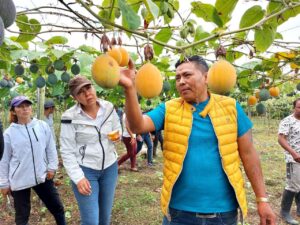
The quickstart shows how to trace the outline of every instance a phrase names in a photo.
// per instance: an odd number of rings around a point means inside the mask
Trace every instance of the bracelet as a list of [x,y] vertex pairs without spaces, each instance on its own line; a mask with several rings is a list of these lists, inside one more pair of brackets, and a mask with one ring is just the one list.
[[259,203],[263,202],[268,203],[269,201],[270,200],[266,197],[256,197],[256,202]]

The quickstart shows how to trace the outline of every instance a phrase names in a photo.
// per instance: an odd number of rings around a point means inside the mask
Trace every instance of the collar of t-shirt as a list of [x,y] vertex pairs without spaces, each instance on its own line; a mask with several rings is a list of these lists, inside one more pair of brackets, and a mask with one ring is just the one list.
[[82,109],[80,104],[77,104],[78,109],[77,109],[80,114],[90,121],[94,121],[97,126],[97,127],[101,127],[100,126],[103,120],[103,116],[105,113],[104,107],[101,107],[100,100],[97,100],[97,103],[100,107],[99,108],[95,119],[93,118],[89,115]]

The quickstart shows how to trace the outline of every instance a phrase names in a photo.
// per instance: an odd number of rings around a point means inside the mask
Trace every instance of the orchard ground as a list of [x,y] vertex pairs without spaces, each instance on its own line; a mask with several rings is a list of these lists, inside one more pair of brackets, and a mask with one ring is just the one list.
[[[129,167],[129,163],[125,163],[119,176],[112,216],[112,225],[160,225],[162,220],[162,214],[160,208],[160,193],[162,181],[162,154],[158,148],[158,154],[153,167],[146,167],[146,161],[142,155],[138,157],[138,164],[139,172],[130,172]],[[280,203],[285,181],[285,167],[283,151],[277,142],[277,132],[279,120],[272,120],[262,117],[251,118],[254,123],[253,131],[254,143],[260,155],[265,180],[272,207],[278,217],[277,224],[284,224],[279,217]],[[78,208],[70,185],[70,180],[62,167],[58,172],[55,179],[61,196],[65,206],[67,220],[69,225],[80,225]],[[32,210],[30,220],[30,225],[55,225],[53,218],[34,193],[32,196]],[[247,196],[248,198],[249,214],[246,220],[247,224],[255,225],[259,223],[259,218],[256,212],[256,205],[250,184],[246,179]],[[14,224],[13,212],[12,208],[4,204],[4,199],[0,196],[0,206],[1,204],[0,217],[0,225],[10,225]],[[125,152],[124,144],[117,144],[118,151],[120,155]],[[296,219],[295,210],[295,203],[292,210],[293,214]]]

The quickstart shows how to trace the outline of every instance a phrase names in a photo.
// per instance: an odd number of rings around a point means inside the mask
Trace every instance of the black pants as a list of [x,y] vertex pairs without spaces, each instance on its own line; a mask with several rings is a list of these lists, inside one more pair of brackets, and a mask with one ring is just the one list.
[[[33,187],[32,188],[43,202],[47,208],[53,215],[57,224],[58,225],[64,225],[66,224],[64,212],[64,208],[59,196],[57,189],[55,188],[53,180],[46,180],[45,182],[40,184]],[[16,225],[26,225],[28,224],[31,207],[30,197],[31,191],[31,187],[26,189],[12,192],[12,195],[14,199],[15,219]]]

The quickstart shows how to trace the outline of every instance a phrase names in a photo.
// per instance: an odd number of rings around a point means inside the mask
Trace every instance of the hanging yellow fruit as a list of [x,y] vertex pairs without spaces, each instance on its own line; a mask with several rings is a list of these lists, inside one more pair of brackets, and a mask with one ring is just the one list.
[[248,101],[248,105],[251,106],[255,105],[257,102],[257,98],[254,96],[249,96]]
[[120,64],[122,60],[122,55],[119,49],[115,47],[112,47],[112,48],[108,50],[107,54],[115,59],[118,64]]
[[271,87],[269,90],[270,95],[274,97],[278,97],[280,93],[280,91],[278,87]]
[[97,84],[103,88],[111,88],[115,87],[118,83],[120,79],[120,69],[118,64],[115,59],[110,56],[106,54],[97,57],[92,66],[92,77]]
[[122,58],[121,56],[121,61],[119,65],[122,67],[127,66],[129,62],[129,55],[126,49],[122,47],[119,47],[119,51],[120,51]]
[[157,96],[161,93],[163,85],[163,80],[161,74],[161,73],[156,66],[155,66],[149,62],[148,62],[141,67],[136,74],[135,83],[136,88],[139,95],[146,98],[152,98]]
[[236,82],[237,75],[234,66],[224,59],[219,59],[218,61],[213,64],[210,68],[208,72],[208,86],[211,91],[212,92],[218,94],[225,94],[227,93],[235,86]]
[[21,77],[17,77],[16,80],[17,83],[20,84],[24,82],[23,78]]

